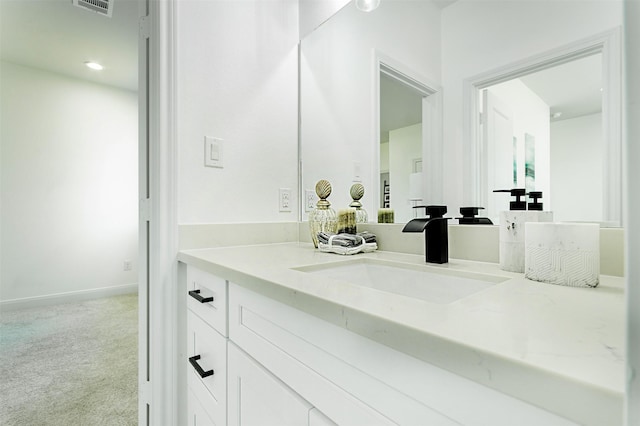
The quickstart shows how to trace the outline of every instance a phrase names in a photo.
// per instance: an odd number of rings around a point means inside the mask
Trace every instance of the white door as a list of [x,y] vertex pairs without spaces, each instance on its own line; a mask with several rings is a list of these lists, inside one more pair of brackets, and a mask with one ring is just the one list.
[[233,344],[229,342],[228,349],[228,424],[240,426],[300,426],[309,424],[309,412],[312,407],[296,393]]
[[484,198],[481,202],[486,209],[484,213],[497,224],[498,215],[500,210],[508,210],[509,206],[505,201],[511,199],[505,195],[493,194],[492,191],[498,189],[511,189],[514,185],[514,138],[513,113],[510,108],[489,90],[485,89],[483,93],[483,133],[482,156],[487,166],[485,175],[481,184],[484,192]]

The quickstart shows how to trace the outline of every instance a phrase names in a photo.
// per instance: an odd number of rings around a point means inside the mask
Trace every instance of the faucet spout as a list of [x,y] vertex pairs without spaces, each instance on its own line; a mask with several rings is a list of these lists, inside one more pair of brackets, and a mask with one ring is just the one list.
[[426,209],[428,214],[430,213],[432,217],[413,219],[406,224],[401,232],[425,232],[425,260],[429,263],[436,263],[440,264],[448,262],[448,221],[450,218],[441,217],[446,211],[446,206],[427,206]]
[[417,219],[413,219],[406,224],[403,229],[402,232],[423,232],[428,224],[430,219],[428,218],[415,218]]

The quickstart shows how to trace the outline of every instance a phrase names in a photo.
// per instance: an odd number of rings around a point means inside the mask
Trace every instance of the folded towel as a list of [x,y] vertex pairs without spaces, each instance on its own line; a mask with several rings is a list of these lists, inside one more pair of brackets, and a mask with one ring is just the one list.
[[337,246],[348,247],[354,247],[359,245],[364,242],[364,238],[353,234],[348,234],[344,233],[340,234],[335,234],[322,232],[318,232],[318,242],[321,242],[325,244],[329,244]]
[[371,252],[377,250],[376,235],[367,232],[356,234],[331,234],[333,233],[318,232],[318,248],[324,252],[331,252],[339,254],[354,254],[362,252]]
[[376,235],[372,233],[365,231],[363,232],[357,233],[357,235],[365,239],[365,243],[375,243],[377,242]]

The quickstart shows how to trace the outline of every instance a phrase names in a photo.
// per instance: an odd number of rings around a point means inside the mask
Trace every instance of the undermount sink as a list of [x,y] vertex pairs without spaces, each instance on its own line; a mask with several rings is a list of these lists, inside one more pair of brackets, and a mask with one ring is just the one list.
[[292,269],[321,276],[326,278],[344,281],[361,286],[423,300],[433,303],[444,304],[451,303],[510,279],[506,277],[418,265],[413,265],[375,259],[354,259],[354,260],[335,262],[317,265],[297,267]]

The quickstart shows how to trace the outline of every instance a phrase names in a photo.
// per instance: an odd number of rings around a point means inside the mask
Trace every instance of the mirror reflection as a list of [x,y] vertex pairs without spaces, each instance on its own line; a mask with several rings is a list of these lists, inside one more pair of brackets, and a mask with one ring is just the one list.
[[[620,16],[614,4],[578,2],[519,2],[506,9],[498,2],[382,0],[378,8],[366,14],[350,3],[301,41],[300,65],[301,115],[300,146],[302,191],[312,189],[316,181],[328,178],[335,188],[330,200],[337,209],[349,204],[348,190],[354,181],[365,185],[364,205],[374,222],[377,208],[389,206],[395,210],[396,222],[405,222],[414,217],[411,207],[416,204],[447,204],[450,216],[457,217],[459,206],[485,206],[480,215],[496,219],[498,212],[507,209],[509,198],[489,191],[519,186],[543,192],[543,202],[559,221],[595,221],[610,225],[621,225],[620,130],[619,92],[619,65],[613,60],[620,48],[619,32]],[[398,104],[408,88],[379,70],[385,58],[398,69],[407,69],[423,77],[432,93],[443,93],[441,99],[425,106],[425,95],[419,93]],[[512,130],[490,126],[469,112],[488,112],[505,99],[515,97],[517,102],[501,112],[511,117]],[[568,53],[556,63],[537,66],[530,62],[578,41],[595,39],[610,32],[597,50],[585,41],[584,51]],[[395,140],[412,131],[414,142],[403,154],[393,149]],[[545,105],[532,119],[523,100],[529,96]],[[579,10],[585,20],[568,31],[565,22]],[[492,75],[479,83],[473,78],[501,68],[507,69],[501,76]],[[510,70],[510,64],[528,63],[527,72]],[[525,129],[522,117],[540,122]],[[404,116],[408,121],[389,124],[396,116]],[[494,120],[501,114],[486,114],[482,120]],[[394,160],[402,163],[402,174],[393,167]],[[501,134],[501,142],[487,139],[493,134]]]
[[[422,123],[424,97],[438,90],[431,82],[440,80],[439,8],[430,1],[383,1],[376,10],[366,13],[358,10],[352,2],[301,41],[300,71],[302,191],[311,191],[318,180],[327,178],[334,189],[329,200],[335,209],[344,208],[350,203],[349,189],[354,182],[361,182],[366,189],[362,202],[371,222],[377,220],[377,210],[384,205],[385,179],[390,193],[389,204],[396,211],[395,220],[407,221],[413,216],[409,197],[409,174],[419,173],[424,145],[433,139],[430,129],[425,135],[418,127],[413,129],[413,149],[401,149],[398,140],[399,130]],[[407,96],[413,89],[412,100],[405,102]],[[308,209],[306,205],[303,220],[307,219]],[[386,143],[384,151],[380,150],[381,142]],[[428,180],[428,171],[421,180]]]
[[[602,54],[599,53],[490,86],[481,90],[478,107],[482,116],[480,138],[487,155],[485,198],[487,202],[486,215],[497,223],[499,212],[508,208],[508,196],[492,194],[493,189],[526,188],[527,192],[542,191],[545,210],[552,210],[556,221],[603,221],[603,183],[605,171],[603,165],[604,148],[602,114]],[[580,205],[584,205],[584,209],[575,209]],[[589,200],[586,206],[583,200]]]
[[393,208],[396,222],[406,222],[415,217],[416,212],[413,206],[421,205],[423,201],[423,163],[422,159],[423,151],[423,139],[422,104],[425,97],[425,92],[412,85],[408,85],[388,74],[380,71],[380,155],[379,159],[380,181],[379,208]]

